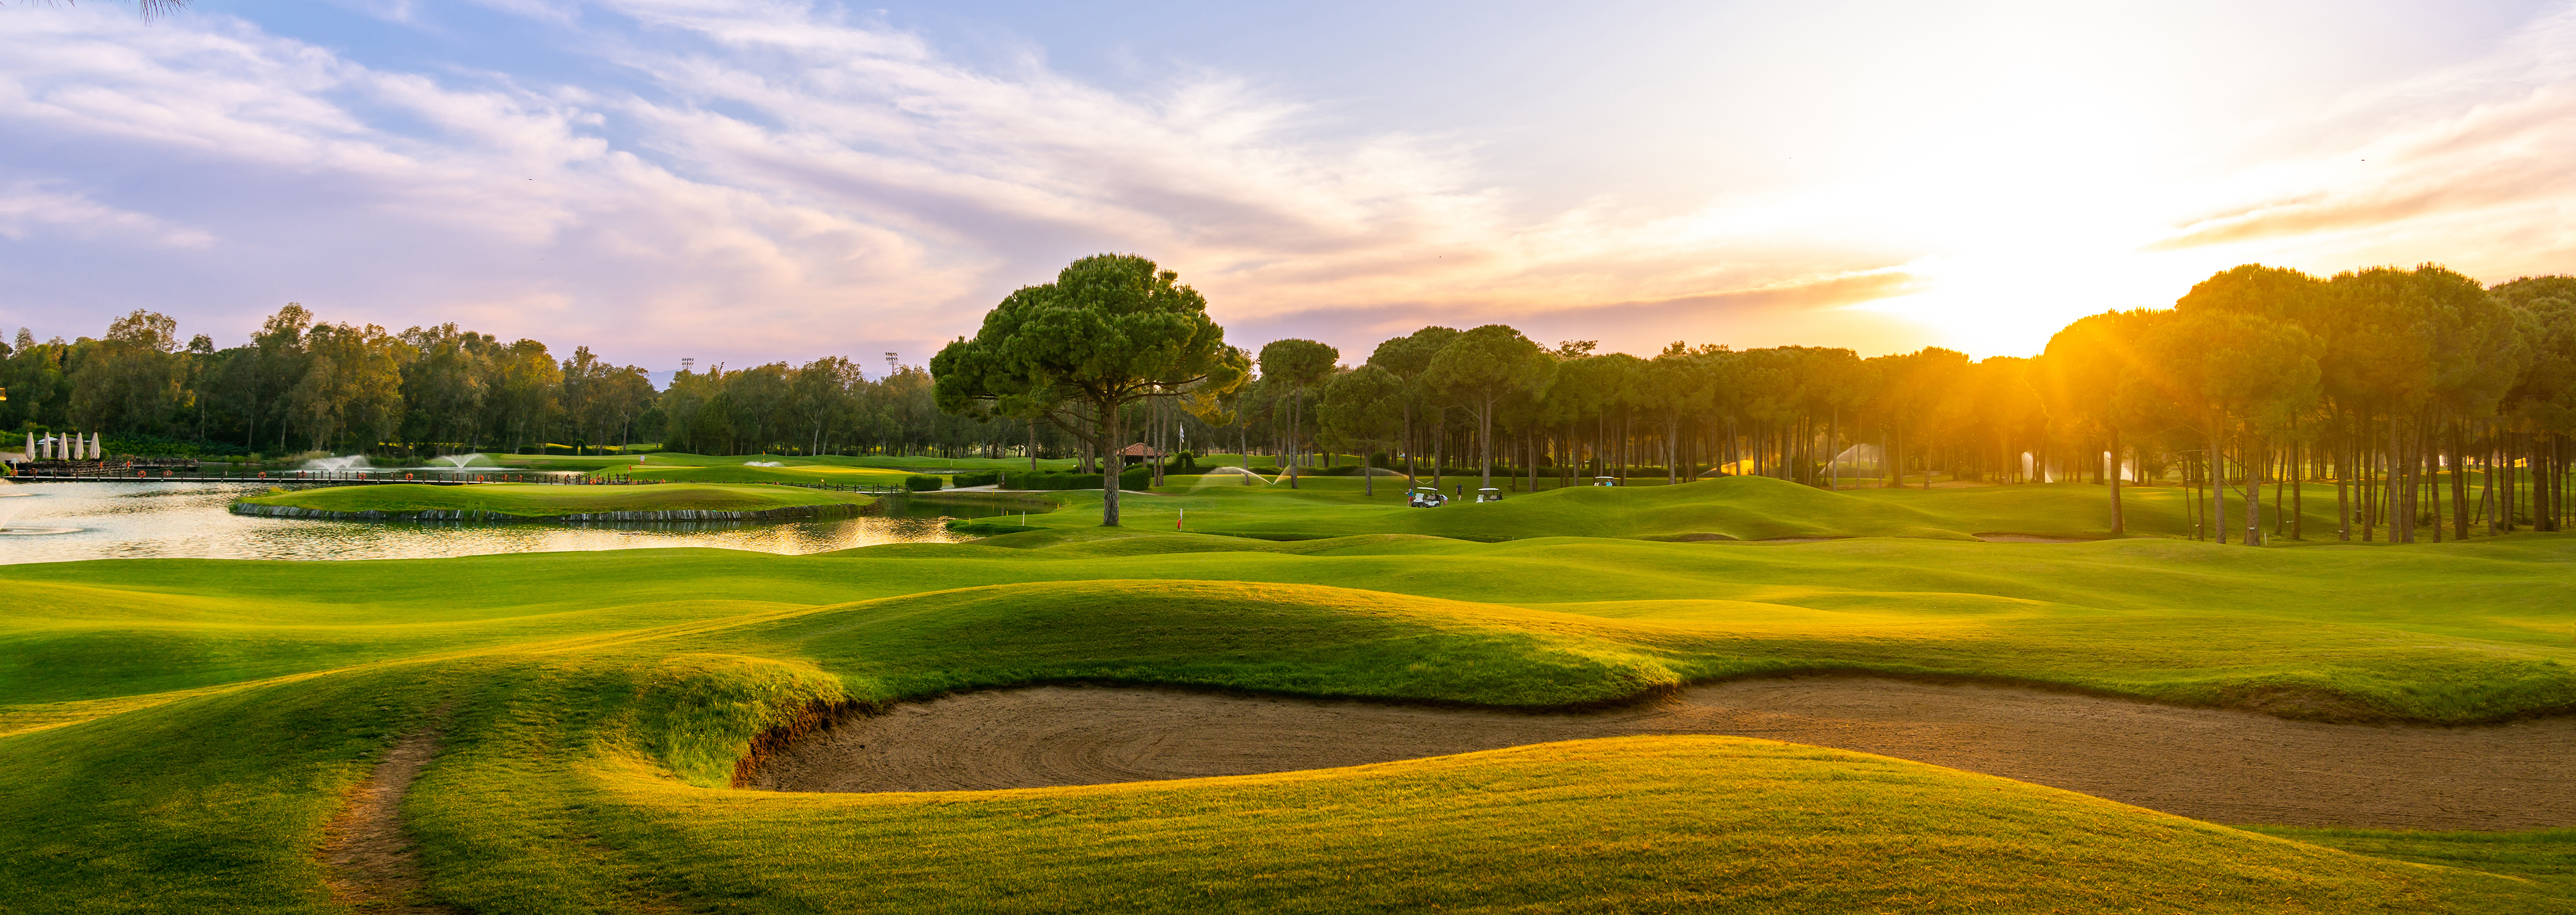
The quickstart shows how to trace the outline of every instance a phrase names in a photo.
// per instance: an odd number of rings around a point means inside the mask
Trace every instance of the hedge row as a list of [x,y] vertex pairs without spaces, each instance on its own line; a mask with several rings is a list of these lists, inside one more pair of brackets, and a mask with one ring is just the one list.
[[[1025,490],[1097,490],[1103,487],[1103,475],[1065,472],[1023,473],[1008,475],[1009,488]],[[1120,476],[1120,488],[1131,490],[1142,490],[1151,486],[1150,468],[1136,467],[1125,470]]]

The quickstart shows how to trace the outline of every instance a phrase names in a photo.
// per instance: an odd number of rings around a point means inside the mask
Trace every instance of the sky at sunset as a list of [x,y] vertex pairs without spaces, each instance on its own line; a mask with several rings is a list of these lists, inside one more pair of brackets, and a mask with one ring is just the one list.
[[684,357],[738,366],[839,354],[920,362],[1014,287],[1047,281],[1068,259],[1109,250],[1153,257],[1204,293],[1236,344],[1313,336],[1358,362],[1377,340],[1428,324],[1511,323],[1546,343],[1576,338],[1647,355],[1669,342],[1846,346],[1869,355],[1942,344],[1980,356],[2033,354],[2070,318],[2107,309],[2164,306],[2216,269],[2257,261],[2325,274],[2367,265],[2439,262],[2487,282],[2576,270],[2576,8],[2562,3],[1712,4],[1101,4],[961,2],[877,7],[746,0],[207,0],[162,19],[99,0],[0,5],[0,321],[45,337],[98,335],[115,315],[148,307],[232,347],[287,300],[334,320],[400,327],[447,322],[665,371]]

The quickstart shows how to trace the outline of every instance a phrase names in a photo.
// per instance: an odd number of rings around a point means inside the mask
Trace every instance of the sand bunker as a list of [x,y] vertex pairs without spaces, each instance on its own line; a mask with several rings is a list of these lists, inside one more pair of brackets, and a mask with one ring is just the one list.
[[847,720],[778,754],[753,780],[752,787],[792,791],[872,792],[1004,789],[1260,773],[1364,764],[1570,739],[1643,734],[1741,735],[1874,753],[2043,784],[2213,822],[2419,829],[2505,830],[2576,825],[2576,721],[2560,718],[2467,728],[2335,725],[2008,687],[1928,684],[1867,678],[1814,677],[1702,685],[1655,705],[1593,713],[1543,715],[1110,688],[1048,687],[955,695]]

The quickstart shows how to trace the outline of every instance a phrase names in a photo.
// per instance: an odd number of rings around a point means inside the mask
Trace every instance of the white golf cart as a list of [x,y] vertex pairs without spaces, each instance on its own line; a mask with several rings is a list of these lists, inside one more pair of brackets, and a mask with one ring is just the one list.
[[1435,487],[1414,487],[1409,496],[1408,503],[1409,507],[1442,507],[1450,498]]
[[1620,481],[1618,477],[1608,476],[1597,476],[1593,478],[1593,485],[1597,486],[1612,487],[1618,486]]
[[1498,502],[1503,498],[1501,489],[1492,487],[1479,488],[1475,501],[1479,503]]

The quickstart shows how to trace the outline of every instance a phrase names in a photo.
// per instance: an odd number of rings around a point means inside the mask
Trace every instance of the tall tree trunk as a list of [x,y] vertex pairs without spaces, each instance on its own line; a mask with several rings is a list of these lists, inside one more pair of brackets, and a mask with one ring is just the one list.
[[[2514,432],[2500,427],[2496,432],[2496,464],[2504,464],[2504,477],[2501,481],[2501,490],[2496,490],[2496,534],[2514,534],[2514,504],[2522,500],[2522,487],[2514,476]],[[2488,467],[2488,474],[2494,474],[2494,467]]]
[[1445,419],[1446,405],[1435,407],[1435,427],[1433,431],[1434,457],[1433,473],[1435,490],[1443,486],[1443,476],[1445,461],[1446,428]]
[[[1104,461],[1102,467],[1104,479],[1104,498],[1102,526],[1120,526],[1120,468]],[[1101,402],[1101,438],[1102,443],[1119,442],[1121,431],[1116,403]],[[1117,457],[1115,446],[1104,445],[1101,450],[1109,452],[1108,457]]]
[[1413,435],[1413,405],[1408,397],[1402,407],[1402,417],[1405,460],[1405,472],[1408,488],[1416,485],[1415,474],[1415,443]]
[[1882,426],[1881,454],[1882,488],[1902,488],[1902,476],[1898,459],[1902,440]]
[[2249,434],[2240,450],[2240,467],[2244,475],[2243,486],[2246,524],[2243,540],[2244,545],[2257,546],[2262,544],[2260,488],[2262,483],[2260,468],[2267,467],[2270,462],[2268,444]]
[[1480,451],[1480,488],[1491,488],[1492,466],[1491,416],[1494,398],[1487,397],[1477,414]]
[[2374,534],[2376,493],[2373,446],[2376,437],[2372,428],[2371,414],[2366,409],[2358,415],[2350,449],[2355,465],[2354,497],[2364,543],[2371,542]]
[[1679,430],[1679,419],[1677,413],[1667,413],[1665,445],[1668,486],[1680,482],[1679,472],[1680,450],[1678,438]]
[[2304,512],[2303,507],[2304,482],[2310,477],[2307,468],[2301,463],[2302,457],[2314,454],[2314,449],[2302,449],[2300,440],[2296,435],[2295,419],[2292,428],[2290,473],[2291,505],[2291,537],[2294,541],[2304,540],[2303,529]]
[[2391,493],[2389,503],[2389,521],[2393,543],[2415,543],[2418,517],[2415,486],[2418,467],[2404,425],[2392,414],[2390,425],[2391,447],[2389,478]]
[[1302,449],[1299,435],[1302,392],[1302,386],[1292,387],[1289,405],[1290,429],[1287,441],[1286,454],[1282,455],[1283,473],[1287,475],[1291,490],[1300,488],[1296,471]]
[[2430,506],[2430,530],[2433,542],[2440,543],[2444,538],[2443,456],[2440,438],[2439,420],[2419,420],[2416,436],[2416,447],[2419,457],[2418,463],[2422,476],[2418,491]]
[[2462,428],[2464,421],[2455,417],[2449,424],[2449,477],[2456,540],[2465,540],[2470,536],[2471,512],[2467,499],[2469,489],[2467,479],[2467,451]]
[[1822,449],[1824,466],[1827,474],[1827,488],[1831,491],[1839,491],[1840,469],[1839,409],[1837,405],[1830,410],[1827,431]]
[[2108,430],[2108,460],[2112,463],[2108,470],[2107,479],[2110,495],[2111,518],[2110,533],[2117,535],[2125,533],[2125,523],[2121,492],[2120,446],[2118,429],[2114,426]]
[[2225,506],[2227,487],[2226,483],[2224,450],[2215,423],[2208,433],[2208,449],[2209,453],[2211,510],[2209,515],[2215,543],[2226,544],[2226,519]]

